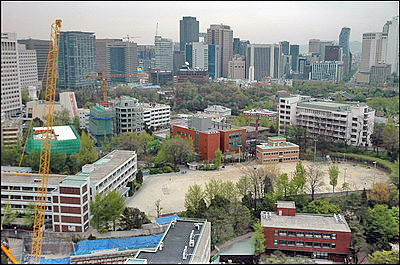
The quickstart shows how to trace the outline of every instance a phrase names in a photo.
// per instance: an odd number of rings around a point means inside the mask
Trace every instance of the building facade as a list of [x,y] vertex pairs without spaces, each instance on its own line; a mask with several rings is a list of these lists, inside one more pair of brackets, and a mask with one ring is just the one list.
[[276,120],[278,116],[278,114],[277,112],[266,109],[250,109],[252,110],[243,111],[244,116],[247,117],[254,117],[267,118],[272,121],[272,120]]
[[60,46],[58,64],[58,70],[59,76],[57,81],[58,83],[58,87],[62,89],[76,90],[83,89],[95,89],[95,78],[87,78],[86,75],[92,74],[96,73],[96,45],[94,33],[74,31],[69,32],[61,32],[60,37]]
[[342,82],[344,73],[343,68],[343,62],[341,61],[326,61],[324,62],[315,62],[311,63],[311,76],[312,80],[316,80],[329,81],[336,83]]
[[22,125],[22,120],[21,118],[17,118],[15,119],[6,119],[1,121],[1,144],[5,146],[17,145],[19,141],[23,140],[22,139],[23,132]]
[[362,46],[361,61],[359,70],[362,72],[369,72],[371,66],[380,63],[384,63],[385,61],[387,41],[387,33],[379,32],[372,33],[363,33]]
[[299,160],[299,146],[295,144],[286,141],[286,139],[282,137],[269,137],[267,143],[262,143],[256,146],[256,155],[258,163],[268,163],[293,162]]
[[245,79],[245,58],[246,57],[242,56],[235,55],[231,61],[229,61],[229,65],[228,78],[237,79]]
[[371,66],[370,70],[369,83],[372,84],[383,84],[387,82],[388,82],[388,77],[390,76],[391,72],[391,65],[387,64],[376,64],[378,65]]
[[122,41],[122,39],[97,39],[95,40],[96,46],[96,72],[100,74],[107,70],[107,66],[106,53],[107,49],[106,47],[108,43],[112,43],[118,41]]
[[290,45],[290,54],[292,57],[292,71],[297,72],[298,70],[298,66],[299,50],[299,45]]
[[318,39],[310,39],[309,42],[309,46],[308,53],[312,54],[313,53],[320,53],[320,40]]
[[162,128],[169,127],[170,121],[170,107],[169,105],[161,104],[153,104],[143,103],[143,121],[145,125],[149,128],[157,130],[158,129]]
[[303,213],[296,213],[294,201],[278,201],[276,207],[276,212],[271,212],[261,211],[261,224],[264,230],[265,244],[267,254],[277,250],[287,253],[295,253],[318,259],[328,259],[337,262],[345,262],[350,254],[351,231],[344,217],[340,215],[311,214]]
[[208,44],[204,43],[197,42],[194,42],[186,44],[185,55],[186,53],[186,62],[190,63],[189,64],[189,67],[195,69],[208,71]]
[[251,82],[255,80],[260,81],[268,77],[273,78],[279,78],[280,76],[279,70],[281,66],[279,66],[281,59],[280,60],[281,55],[280,46],[277,44],[251,44],[247,46],[246,57],[246,70],[248,73],[248,78]]
[[220,45],[210,45],[209,43],[208,48],[208,75],[213,79],[221,77],[220,72],[221,74],[221,52]]
[[396,16],[391,20],[388,26],[387,52],[386,57],[386,63],[390,65],[391,65],[391,73],[396,73],[397,76],[399,76],[399,16]]
[[114,132],[118,133],[133,132],[139,132],[144,129],[143,112],[143,104],[140,104],[137,99],[127,96],[122,96],[116,99],[113,104],[115,113],[115,128]]
[[173,42],[171,39],[162,38],[161,36],[155,36],[155,68],[162,71],[173,71],[173,55],[174,51]]
[[220,58],[221,66],[220,71],[221,69],[220,76],[223,77],[227,77],[228,75],[229,61],[232,60],[233,54],[233,30],[231,30],[230,26],[225,25],[211,24],[207,31],[207,43],[210,45],[220,45],[220,53],[221,57]]
[[351,29],[347,27],[343,27],[339,35],[339,45],[343,50],[343,54],[349,57],[350,50],[349,47],[349,42]]
[[205,110],[204,108],[204,113],[209,114],[218,114],[220,116],[226,117],[231,115],[231,109],[224,106],[216,105],[208,105],[208,106]]
[[28,89],[29,86],[39,87],[38,73],[37,68],[37,62],[36,51],[34,50],[27,50],[24,44],[18,44],[18,63],[19,65],[18,70],[19,68],[20,84],[21,90],[24,89]]
[[342,61],[342,56],[341,47],[338,45],[326,45],[325,48],[324,61]]
[[88,129],[89,123],[90,109],[80,108],[78,108],[78,113],[79,119],[80,129]]
[[106,102],[108,103],[102,102],[104,103],[98,103],[97,102],[95,106],[91,106],[90,111],[88,127],[88,132],[98,141],[102,141],[106,137],[110,139],[113,135],[114,131],[115,117],[115,112],[113,108],[112,103]]
[[1,110],[2,116],[4,112],[5,118],[9,118],[21,112],[22,103],[20,81],[20,75],[18,60],[18,47],[15,33],[1,33],[1,100]]
[[374,123],[375,111],[369,107],[364,103],[337,103],[325,101],[319,101],[306,96],[294,96],[292,97],[280,98],[278,107],[279,117],[279,134],[284,133],[288,125],[296,125],[304,128],[311,133],[328,137],[334,140],[340,140],[345,142],[350,145],[357,146],[371,146],[371,136],[374,130]]
[[196,17],[185,16],[181,21],[180,19],[180,44],[179,42],[180,47],[180,51],[185,51],[185,45],[188,43],[195,42],[199,42],[199,22],[198,20],[197,22]]
[[107,74],[113,74],[126,75],[122,77],[111,77],[108,81],[118,82],[122,82],[131,83],[137,81],[137,71],[138,63],[137,48],[137,44],[133,42],[124,41],[114,41],[106,44],[106,54]]

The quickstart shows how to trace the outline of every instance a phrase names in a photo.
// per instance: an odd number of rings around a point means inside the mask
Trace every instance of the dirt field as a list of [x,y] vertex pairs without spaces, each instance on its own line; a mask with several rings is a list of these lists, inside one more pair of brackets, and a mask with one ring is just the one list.
[[[187,170],[186,174],[180,173],[182,172],[165,174],[145,176],[143,185],[137,193],[132,197],[127,199],[127,207],[136,207],[143,211],[148,215],[154,217],[156,214],[154,203],[156,200],[161,199],[162,214],[181,211],[185,210],[184,205],[185,194],[191,185],[196,184],[202,185],[204,189],[206,183],[213,178],[225,181],[229,180],[234,182],[238,181],[240,177],[244,175],[238,164],[230,166],[227,166],[216,171],[195,171]],[[389,180],[388,174],[380,170],[374,168],[352,163],[340,163],[335,163],[339,168],[339,173],[338,184],[334,191],[341,191],[341,187],[344,181],[345,176],[346,182],[350,183],[351,190],[356,190],[370,187],[374,182],[385,182]],[[324,172],[324,180],[325,186],[321,188],[318,192],[332,192],[332,187],[329,183],[329,177],[328,173],[329,163],[317,163]],[[288,173],[289,177],[295,169],[296,162],[280,163],[279,165],[281,173]],[[313,163],[306,161],[302,161],[305,168]],[[256,165],[257,169],[264,165]],[[241,164],[242,169],[245,166]]]

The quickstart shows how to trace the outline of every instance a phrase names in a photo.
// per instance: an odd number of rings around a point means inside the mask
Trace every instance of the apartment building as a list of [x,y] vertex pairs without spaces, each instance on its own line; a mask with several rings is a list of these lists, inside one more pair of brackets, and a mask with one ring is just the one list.
[[261,222],[264,232],[266,252],[271,253],[277,250],[287,253],[294,253],[307,256],[311,258],[324,259],[328,259],[337,262],[345,262],[350,253],[351,231],[344,217],[340,215],[336,215],[296,213],[295,201],[278,201],[276,204],[276,212],[271,212],[261,211]]
[[310,133],[325,136],[335,140],[341,140],[349,144],[356,146],[371,146],[371,137],[374,127],[374,123],[375,111],[369,107],[364,103],[338,103],[327,101],[319,101],[306,96],[299,96],[280,98],[278,107],[279,117],[279,134],[284,133],[287,126],[292,125],[300,126],[306,129]]
[[144,129],[143,118],[143,104],[139,103],[137,99],[127,96],[121,96],[121,97],[111,101],[115,102],[114,103],[115,117],[115,126],[114,132],[118,133],[133,132],[139,132]]
[[170,107],[169,105],[161,104],[153,104],[143,103],[143,120],[144,124],[148,126],[149,128],[156,129],[168,127],[170,123]]
[[1,123],[1,143],[5,146],[13,145],[17,145],[18,142],[22,140],[22,119],[20,118],[15,118],[17,119],[2,120]]
[[330,81],[336,83],[340,83],[343,79],[344,72],[343,65],[343,61],[326,61],[322,62],[312,62],[311,65],[311,74],[312,80]]
[[278,115],[277,115],[278,113],[277,112],[266,109],[250,109],[252,110],[243,111],[244,116],[247,117],[254,117],[267,118],[270,120],[276,120]]
[[267,143],[262,143],[256,146],[256,154],[258,163],[270,163],[287,162],[291,162],[299,160],[299,146],[295,144],[286,141],[286,138],[282,137],[269,137]]
[[29,86],[33,86],[37,87],[39,86],[38,75],[36,52],[35,50],[27,50],[25,45],[23,44],[18,44],[18,61],[19,67],[20,83],[21,89],[28,89]]

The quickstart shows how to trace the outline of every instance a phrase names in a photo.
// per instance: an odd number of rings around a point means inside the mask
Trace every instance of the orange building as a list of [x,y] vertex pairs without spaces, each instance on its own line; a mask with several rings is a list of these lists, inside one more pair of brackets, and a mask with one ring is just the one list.
[[299,158],[299,146],[295,144],[286,141],[286,139],[282,137],[269,137],[267,143],[262,143],[256,146],[256,150],[257,160],[258,163],[267,163],[288,162],[297,161]]

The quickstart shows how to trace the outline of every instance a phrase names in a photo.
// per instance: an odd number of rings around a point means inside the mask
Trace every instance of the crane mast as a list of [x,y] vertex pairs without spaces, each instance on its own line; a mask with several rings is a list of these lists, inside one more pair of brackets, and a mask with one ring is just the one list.
[[48,102],[46,132],[42,139],[42,143],[40,155],[39,175],[41,178],[36,199],[35,213],[32,238],[32,242],[31,263],[40,263],[40,258],[42,254],[42,245],[43,233],[45,229],[44,223],[46,207],[46,200],[50,167],[51,150],[52,140],[51,130],[54,119],[54,106],[56,91],[56,82],[58,75],[58,56],[60,41],[60,36],[61,20],[57,19],[51,26],[51,30],[50,47],[48,53],[48,57],[46,73],[46,89],[45,98]]

